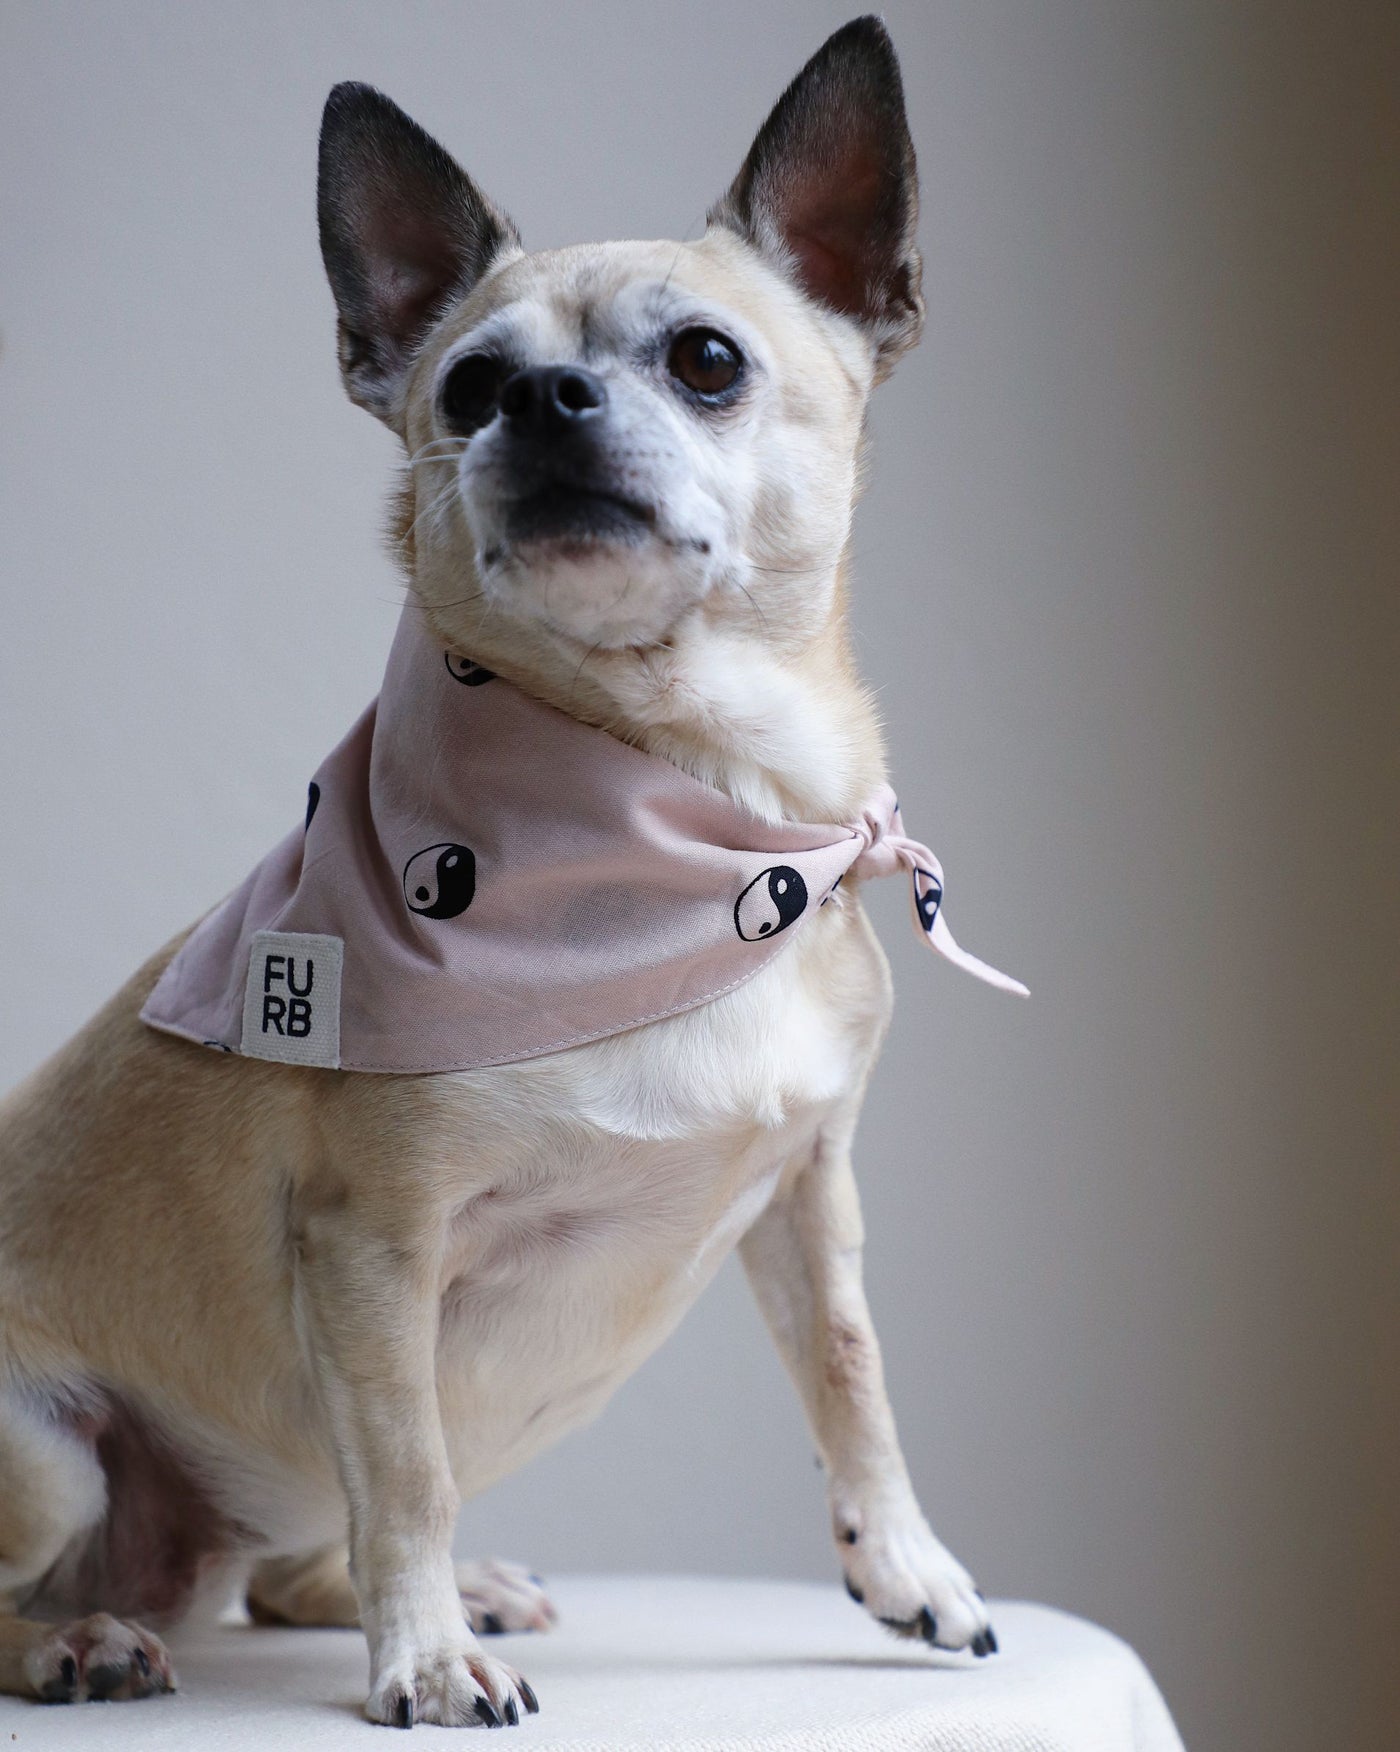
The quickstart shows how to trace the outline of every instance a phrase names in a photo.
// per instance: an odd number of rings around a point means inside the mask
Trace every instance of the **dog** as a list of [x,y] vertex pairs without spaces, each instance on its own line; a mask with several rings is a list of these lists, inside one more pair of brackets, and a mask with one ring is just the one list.
[[[242,1596],[256,1622],[361,1626],[369,1647],[368,1718],[381,1724],[507,1725],[538,1706],[528,1681],[478,1640],[494,1630],[547,1629],[554,1613],[543,1586],[519,1565],[452,1562],[458,1505],[600,1410],[736,1247],[807,1412],[828,1484],[832,1535],[850,1596],[898,1633],[983,1657],[997,1648],[981,1593],[924,1519],[902,1458],[861,1279],[862,1228],[851,1155],[857,1112],[891,1014],[890,979],[851,879],[747,977],[700,1001],[556,1050],[426,1074],[375,1074],[215,1051],[144,1024],[141,1012],[187,939],[166,948],[0,1109],[0,1691],[51,1701],[147,1698],[177,1683],[161,1630]],[[880,21],[862,17],[831,36],[779,100],[698,242],[623,242],[526,254],[510,219],[385,95],[353,83],[330,93],[320,138],[319,221],[346,392],[399,436],[407,459],[394,515],[412,613],[465,701],[496,686],[734,806],[758,823],[849,822],[886,776],[880,728],[849,651],[846,556],[869,394],[921,332],[916,173],[895,52]],[[426,863],[403,872],[415,930],[475,906],[461,849],[422,834]],[[774,863],[734,905],[740,947],[792,922],[796,869]],[[280,1035],[312,981],[293,959],[266,968],[291,985],[261,1012]],[[942,887],[915,890],[931,917]]]

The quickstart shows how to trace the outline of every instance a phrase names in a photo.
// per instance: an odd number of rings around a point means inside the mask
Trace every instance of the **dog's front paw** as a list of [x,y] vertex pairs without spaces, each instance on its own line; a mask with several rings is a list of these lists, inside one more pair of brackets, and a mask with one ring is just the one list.
[[476,1635],[549,1630],[557,1615],[540,1579],[522,1565],[495,1559],[458,1562],[455,1567],[457,1589]]
[[25,1674],[36,1696],[46,1702],[120,1701],[175,1691],[176,1677],[165,1646],[149,1632],[103,1613],[47,1631],[24,1657]]
[[982,1596],[968,1572],[936,1537],[915,1505],[896,1512],[862,1514],[854,1511],[837,1515],[837,1537],[848,1594],[888,1628],[903,1637],[918,1638],[946,1651],[967,1649],[980,1658],[997,1652],[998,1646]]
[[446,1726],[482,1726],[494,1728],[518,1724],[522,1713],[536,1714],[540,1706],[531,1687],[516,1670],[476,1649],[471,1642],[415,1653],[387,1663],[377,1676],[365,1709],[370,1721],[406,1729],[421,1721]]

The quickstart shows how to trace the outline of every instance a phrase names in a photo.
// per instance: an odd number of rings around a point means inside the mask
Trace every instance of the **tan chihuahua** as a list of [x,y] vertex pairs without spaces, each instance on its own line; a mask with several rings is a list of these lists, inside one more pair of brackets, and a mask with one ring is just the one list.
[[[806,1408],[829,1483],[832,1531],[851,1596],[900,1633],[983,1655],[996,1649],[980,1593],[920,1513],[896,1436],[863,1287],[851,1136],[891,1008],[887,966],[850,885],[752,979],[686,1012],[519,1063],[433,1075],[373,1075],[223,1055],[143,1026],[137,1015],[178,942],[148,963],[83,1031],[0,1107],[0,1691],[54,1701],[142,1698],[176,1684],[159,1629],[244,1593],[256,1621],[363,1627],[370,1650],[369,1718],[384,1724],[505,1725],[538,1706],[526,1679],[484,1649],[477,1633],[547,1627],[553,1612],[539,1582],[512,1564],[453,1565],[458,1505],[595,1413],[666,1336],[735,1245]],[[885,776],[880,734],[848,649],[845,563],[868,396],[922,326],[915,170],[896,59],[882,24],[864,17],[833,35],[780,99],[699,242],[624,242],[526,255],[513,226],[439,146],[378,91],[342,84],[329,97],[321,136],[319,220],[347,393],[399,435],[408,456],[397,520],[410,592],[435,636],[529,694],[705,781],[769,821],[845,821]]]

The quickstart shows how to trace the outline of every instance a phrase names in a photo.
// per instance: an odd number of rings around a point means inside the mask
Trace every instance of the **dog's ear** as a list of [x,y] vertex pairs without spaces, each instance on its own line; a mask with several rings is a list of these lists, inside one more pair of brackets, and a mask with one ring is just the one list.
[[862,324],[873,342],[880,376],[917,339],[922,325],[921,262],[915,239],[918,205],[915,155],[906,120],[898,62],[888,32],[877,17],[854,19],[826,41],[784,92],[761,129],[737,178],[708,219],[737,232],[790,274],[810,296]]
[[321,250],[338,311],[339,358],[350,398],[393,426],[400,418],[402,390],[414,352],[445,305],[468,290],[500,252],[520,247],[515,226],[489,201],[442,147],[382,93],[364,84],[346,82],[334,87],[324,109],[319,146],[318,209]]

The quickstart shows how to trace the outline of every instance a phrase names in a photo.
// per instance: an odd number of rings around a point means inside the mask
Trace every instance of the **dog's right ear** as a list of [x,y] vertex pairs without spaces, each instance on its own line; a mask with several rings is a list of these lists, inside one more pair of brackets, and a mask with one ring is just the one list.
[[416,349],[447,304],[467,291],[500,253],[521,247],[515,225],[490,202],[443,148],[382,93],[365,84],[346,82],[333,88],[324,109],[319,146],[318,210],[321,251],[338,311],[338,346],[342,375],[349,397],[397,430],[401,426],[403,386]]

